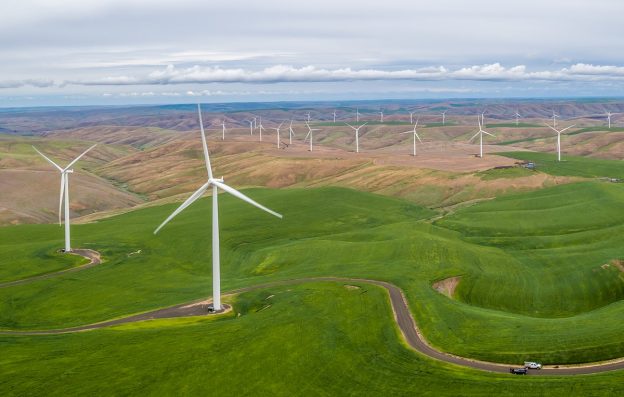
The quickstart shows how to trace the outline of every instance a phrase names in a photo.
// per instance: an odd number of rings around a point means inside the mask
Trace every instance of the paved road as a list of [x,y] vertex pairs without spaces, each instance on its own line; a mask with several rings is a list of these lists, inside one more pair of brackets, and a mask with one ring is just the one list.
[[[411,348],[422,354],[434,359],[458,365],[492,372],[509,373],[509,368],[520,366],[516,364],[507,364],[479,361],[445,353],[430,346],[420,332],[409,309],[407,301],[401,289],[395,285],[384,281],[354,278],[332,277],[316,277],[272,282],[238,289],[230,291],[225,295],[233,295],[253,290],[269,288],[274,286],[323,281],[372,284],[383,288],[388,292],[395,320],[405,340]],[[0,331],[0,335],[43,335],[69,333],[97,329],[117,325],[147,320],[202,315],[207,314],[207,305],[205,300],[199,300],[166,308],[103,322],[70,328],[51,330],[23,331]],[[529,370],[530,375],[551,376],[590,374],[624,369],[624,358],[616,361],[600,363],[593,363],[576,366],[550,366],[541,370]]]
[[95,266],[101,264],[101,260],[100,253],[96,251],[88,249],[76,249],[71,252],[71,254],[82,256],[90,260],[89,263],[59,271],[26,278],[18,280],[2,283],[0,283],[0,288],[5,288],[7,287],[25,284],[40,280],[49,279],[60,275],[84,270]]

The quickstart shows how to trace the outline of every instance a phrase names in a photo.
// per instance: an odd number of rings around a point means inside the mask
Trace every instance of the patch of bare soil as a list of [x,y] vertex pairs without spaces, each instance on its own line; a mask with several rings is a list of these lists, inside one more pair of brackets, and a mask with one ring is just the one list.
[[447,296],[452,299],[454,294],[455,290],[461,279],[461,276],[455,276],[435,282],[432,286],[436,291]]
[[357,290],[361,288],[359,286],[349,285],[344,285],[345,288],[349,290]]

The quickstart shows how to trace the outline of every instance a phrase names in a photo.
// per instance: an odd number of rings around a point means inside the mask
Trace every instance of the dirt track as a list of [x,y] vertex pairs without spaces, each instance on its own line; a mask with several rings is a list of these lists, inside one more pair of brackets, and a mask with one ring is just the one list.
[[[353,278],[331,277],[316,277],[303,279],[279,281],[242,288],[228,292],[226,296],[258,289],[268,288],[274,286],[320,281],[365,283],[383,287],[388,292],[396,323],[406,343],[413,349],[422,354],[434,359],[458,365],[492,372],[509,373],[509,367],[519,367],[519,364],[504,364],[474,360],[441,352],[428,344],[418,329],[409,309],[407,301],[401,289],[393,284],[383,281]],[[68,333],[91,330],[152,319],[159,319],[203,315],[207,314],[206,300],[202,299],[128,317],[92,324],[64,329],[29,331],[0,331],[0,335],[46,335]],[[549,375],[553,376],[590,374],[624,369],[624,358],[612,361],[600,363],[591,363],[575,366],[549,366],[541,370],[529,370],[530,375]]]

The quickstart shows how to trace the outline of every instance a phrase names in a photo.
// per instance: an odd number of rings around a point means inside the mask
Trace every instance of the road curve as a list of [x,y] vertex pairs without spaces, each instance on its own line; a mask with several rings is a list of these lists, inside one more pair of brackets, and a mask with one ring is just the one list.
[[75,249],[69,253],[82,256],[91,261],[86,264],[58,271],[21,279],[3,283],[0,283],[0,288],[4,288],[19,285],[30,283],[35,281],[53,278],[63,274],[75,272],[87,269],[95,266],[101,264],[101,256],[99,252],[89,249]]
[[[261,289],[284,285],[323,281],[336,282],[350,282],[363,283],[383,287],[388,293],[395,320],[404,339],[411,348],[424,355],[437,360],[462,366],[491,372],[508,373],[510,368],[520,366],[516,364],[505,364],[475,360],[442,352],[429,345],[418,328],[409,308],[403,291],[395,285],[388,282],[368,279],[340,277],[313,277],[309,278],[271,282],[237,289],[228,292],[225,296]],[[77,327],[49,330],[20,331],[0,330],[0,335],[45,335],[69,333],[98,329],[118,325],[153,319],[159,319],[203,315],[207,314],[207,300],[198,300],[191,302],[117,319]],[[529,370],[530,375],[553,376],[591,374],[624,369],[624,358],[616,360],[605,362],[560,366],[552,365],[540,370]]]

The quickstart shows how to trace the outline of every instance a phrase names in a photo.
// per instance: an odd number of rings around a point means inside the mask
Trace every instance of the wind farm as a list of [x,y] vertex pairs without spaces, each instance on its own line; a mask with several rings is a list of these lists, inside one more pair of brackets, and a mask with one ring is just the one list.
[[521,396],[624,396],[624,75],[618,39],[624,5],[614,2],[597,5],[550,2],[411,2],[368,3],[198,2],[118,2],[41,4],[28,0],[0,6],[0,51],[6,60],[0,66],[0,392],[1,396]]

